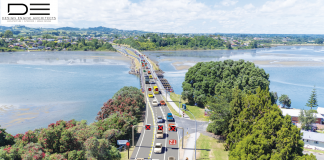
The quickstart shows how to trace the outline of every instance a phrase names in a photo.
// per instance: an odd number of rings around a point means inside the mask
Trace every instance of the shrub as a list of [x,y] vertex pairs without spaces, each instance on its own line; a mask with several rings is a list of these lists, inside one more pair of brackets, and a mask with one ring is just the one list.
[[[85,157],[88,159],[94,158],[99,160],[110,159],[114,160],[119,159],[121,157],[119,153],[116,153],[116,148],[109,145],[107,140],[103,139],[98,139],[94,137],[90,137],[89,140],[88,138],[84,144],[86,152]],[[113,156],[112,154],[113,152]],[[113,151],[110,151],[111,150]]]
[[22,156],[21,155],[22,160],[32,160],[36,159],[36,160],[45,158],[45,154],[46,155],[43,150],[41,145],[40,144],[31,142],[32,143],[27,144],[24,148],[24,150]]
[[[6,130],[7,129],[4,129],[0,128],[0,147],[3,146],[9,145],[13,145],[14,143],[14,139],[12,135],[7,133]],[[1,128],[1,124],[0,126]]]

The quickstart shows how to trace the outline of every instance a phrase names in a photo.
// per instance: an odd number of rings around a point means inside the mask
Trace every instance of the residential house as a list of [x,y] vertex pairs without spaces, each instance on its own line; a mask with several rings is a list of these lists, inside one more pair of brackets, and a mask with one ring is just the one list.
[[28,48],[28,50],[38,50],[38,48],[36,47],[31,47],[33,48]]
[[62,43],[63,41],[62,40],[58,40],[57,43]]
[[42,46],[38,46],[38,49],[44,49],[46,47]]
[[65,42],[71,42],[71,39],[64,39]]
[[14,45],[10,45],[7,47],[12,48],[14,47]]
[[14,46],[19,46],[21,44],[19,43],[13,43]]
[[51,50],[51,47],[46,47],[46,50]]
[[47,39],[47,41],[55,41],[55,39]]
[[[299,117],[301,110],[299,109],[285,109],[281,108],[282,113],[285,117],[285,115],[290,115],[293,123],[299,123],[298,117]],[[316,122],[314,123],[319,124],[324,124],[323,122],[324,120],[324,116],[318,113],[314,113],[316,117]]]
[[302,138],[304,142],[304,146],[305,148],[309,148],[317,150],[324,150],[324,134],[320,133],[307,131],[301,130],[301,134],[302,132],[303,134]]
[[77,42],[73,42],[70,44],[74,45],[78,43]]

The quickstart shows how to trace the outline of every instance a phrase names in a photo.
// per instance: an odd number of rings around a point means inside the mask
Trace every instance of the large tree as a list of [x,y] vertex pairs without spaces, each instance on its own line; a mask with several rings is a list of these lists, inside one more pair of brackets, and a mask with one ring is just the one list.
[[[235,104],[238,115],[231,119],[230,132],[227,137],[226,142],[226,147],[229,151],[229,159],[268,159],[266,160],[275,159],[281,159],[286,160],[304,158],[309,158],[303,156],[303,142],[301,139],[300,129],[292,124],[290,116],[283,116],[280,109],[273,103],[272,105],[270,93],[266,90],[262,90],[258,88],[255,94],[236,94],[235,98],[235,102],[230,105]],[[310,159],[314,159],[313,154]],[[232,93],[240,93],[236,91]]]
[[10,38],[14,36],[13,35],[12,31],[8,30],[6,30],[4,34],[5,39],[6,38]]
[[289,95],[282,94],[279,98],[279,103],[283,105],[283,107],[290,108],[291,106],[291,99],[287,96]]
[[311,107],[311,111],[313,107],[318,107],[318,104],[316,91],[315,86],[314,86],[313,90],[307,103],[306,102],[306,106]]
[[104,104],[101,108],[101,109],[98,113],[96,119],[98,120],[102,120],[109,117],[112,114],[117,112],[122,113],[126,113],[132,116],[137,116],[144,107],[145,105],[143,92],[142,94],[138,88],[134,87],[128,87],[126,86],[124,87],[114,94],[114,96],[105,103]]
[[189,103],[196,103],[200,105],[204,104],[207,100],[207,96],[216,96],[224,94],[225,97],[230,103],[231,99],[231,93],[233,88],[237,87],[241,90],[246,93],[250,92],[255,93],[256,88],[260,87],[265,90],[270,84],[269,78],[269,74],[266,74],[264,70],[257,67],[254,63],[250,62],[246,62],[243,60],[236,61],[230,60],[224,60],[226,61],[208,62],[200,62],[195,65],[189,69],[185,76],[185,80],[182,84],[183,91],[182,95],[184,99],[188,99]]
[[305,130],[311,130],[312,128],[312,124],[316,122],[316,115],[311,111],[313,110],[302,110],[301,109],[300,114],[298,118],[301,123],[301,128]]

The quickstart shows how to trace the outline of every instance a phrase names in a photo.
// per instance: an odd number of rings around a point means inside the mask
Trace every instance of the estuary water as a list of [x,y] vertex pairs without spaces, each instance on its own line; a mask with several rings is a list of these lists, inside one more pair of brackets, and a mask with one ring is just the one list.
[[292,108],[305,109],[311,109],[305,106],[309,98],[314,85],[316,86],[318,103],[320,107],[324,107],[324,47],[320,46],[302,46],[298,47],[292,46],[282,46],[280,47],[275,47],[268,49],[240,50],[226,50],[192,51],[167,51],[145,52],[150,58],[159,63],[161,69],[165,72],[164,76],[169,82],[177,94],[181,94],[182,90],[182,82],[184,81],[187,70],[198,62],[221,61],[228,59],[238,60],[241,59],[254,62],[259,67],[264,69],[266,73],[270,74],[270,90],[278,93],[278,96],[285,94],[289,96],[292,102]]
[[6,128],[9,133],[13,134],[20,133],[42,127],[47,127],[50,123],[54,123],[59,120],[69,120],[73,119],[80,120],[86,120],[90,123],[94,122],[97,114],[104,102],[108,101],[119,89],[125,86],[129,86],[140,87],[139,79],[136,76],[128,74],[130,64],[130,60],[115,52],[23,52],[17,53],[0,53],[0,122],[1,128]]

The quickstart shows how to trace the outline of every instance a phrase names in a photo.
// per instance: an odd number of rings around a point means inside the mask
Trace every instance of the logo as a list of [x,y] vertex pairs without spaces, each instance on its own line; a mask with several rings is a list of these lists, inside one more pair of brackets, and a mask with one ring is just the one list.
[[1,0],[1,24],[57,24],[58,22],[58,0]]

